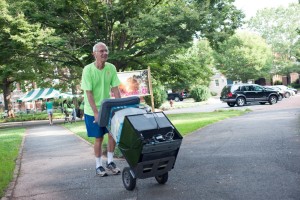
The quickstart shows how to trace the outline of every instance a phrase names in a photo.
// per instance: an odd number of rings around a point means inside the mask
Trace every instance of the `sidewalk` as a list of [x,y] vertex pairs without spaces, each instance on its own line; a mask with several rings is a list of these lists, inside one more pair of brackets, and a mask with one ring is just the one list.
[[[102,188],[110,193],[114,190],[125,191],[120,175],[113,175],[104,178],[95,176],[95,163],[92,145],[79,138],[71,132],[59,125],[54,124],[53,126],[39,124],[39,126],[31,126],[27,128],[25,139],[23,145],[23,149],[20,155],[17,166],[17,179],[12,182],[5,196],[1,200],[14,199],[101,199],[107,199],[105,192],[98,189]],[[123,160],[116,160],[116,162],[121,169],[128,164]]]

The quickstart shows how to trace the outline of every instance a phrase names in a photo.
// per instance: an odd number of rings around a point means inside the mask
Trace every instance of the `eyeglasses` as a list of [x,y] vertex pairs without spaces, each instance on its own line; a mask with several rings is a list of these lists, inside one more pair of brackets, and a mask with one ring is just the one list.
[[109,51],[107,50],[102,50],[98,51],[93,51],[96,52],[105,53],[103,52],[109,53]]

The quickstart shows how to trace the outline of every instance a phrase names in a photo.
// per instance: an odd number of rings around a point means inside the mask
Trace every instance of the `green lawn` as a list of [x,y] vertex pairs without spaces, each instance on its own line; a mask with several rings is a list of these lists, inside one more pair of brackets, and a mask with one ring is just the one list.
[[238,110],[230,110],[228,111],[217,111],[205,113],[191,113],[175,114],[171,114],[167,115],[169,119],[173,124],[176,128],[183,136],[188,134],[201,128],[224,119],[241,115],[249,111],[249,110],[240,111]]
[[18,156],[19,151],[22,140],[22,138],[25,132],[25,128],[7,128],[5,129],[0,129],[0,199],[4,194],[4,190],[13,178],[13,174],[15,167],[15,162]]
[[[38,112],[40,113],[36,113],[24,114],[25,113],[16,114],[15,118],[7,118],[3,119],[3,118],[0,119],[0,123],[11,122],[20,122],[24,121],[41,120],[48,120],[48,114],[44,112]],[[64,114],[60,112],[55,112],[53,115],[53,119],[59,119],[64,118]]]
[[[15,162],[18,156],[19,149],[22,141],[22,138],[25,132],[25,128],[5,128],[0,130],[0,198],[4,195],[4,191],[13,177],[13,173],[15,166]],[[250,110],[239,111],[241,110],[230,110],[228,111],[219,111],[204,113],[195,113],[175,114],[171,114],[167,115],[169,119],[180,133],[180,134],[184,136],[190,133],[208,125],[224,119],[241,115],[249,111]],[[80,122],[72,123],[62,125],[79,136],[93,144],[95,139],[87,138],[86,133],[85,125],[83,121],[78,121]],[[118,157],[123,156],[117,147],[115,154]],[[107,137],[105,137],[104,142],[104,149],[106,149]]]

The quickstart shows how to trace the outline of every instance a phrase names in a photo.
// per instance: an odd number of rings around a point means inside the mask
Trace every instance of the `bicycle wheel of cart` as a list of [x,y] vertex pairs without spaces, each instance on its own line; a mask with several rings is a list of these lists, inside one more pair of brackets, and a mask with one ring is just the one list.
[[166,173],[159,176],[155,176],[155,178],[159,184],[165,184],[167,182],[168,178],[168,172],[166,172]]
[[132,174],[130,173],[130,169],[129,167],[125,167],[123,170],[122,174],[122,178],[124,186],[127,190],[133,190],[135,188],[136,184],[136,178],[133,178]]

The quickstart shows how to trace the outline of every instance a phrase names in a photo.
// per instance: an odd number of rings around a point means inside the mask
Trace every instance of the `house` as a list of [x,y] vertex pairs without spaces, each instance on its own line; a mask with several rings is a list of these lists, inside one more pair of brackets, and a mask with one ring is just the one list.
[[209,88],[211,92],[213,92],[217,93],[217,97],[218,96],[220,95],[223,88],[225,86],[229,83],[227,83],[227,78],[221,73],[217,71],[215,71],[215,74],[211,77],[211,81],[209,85]]

